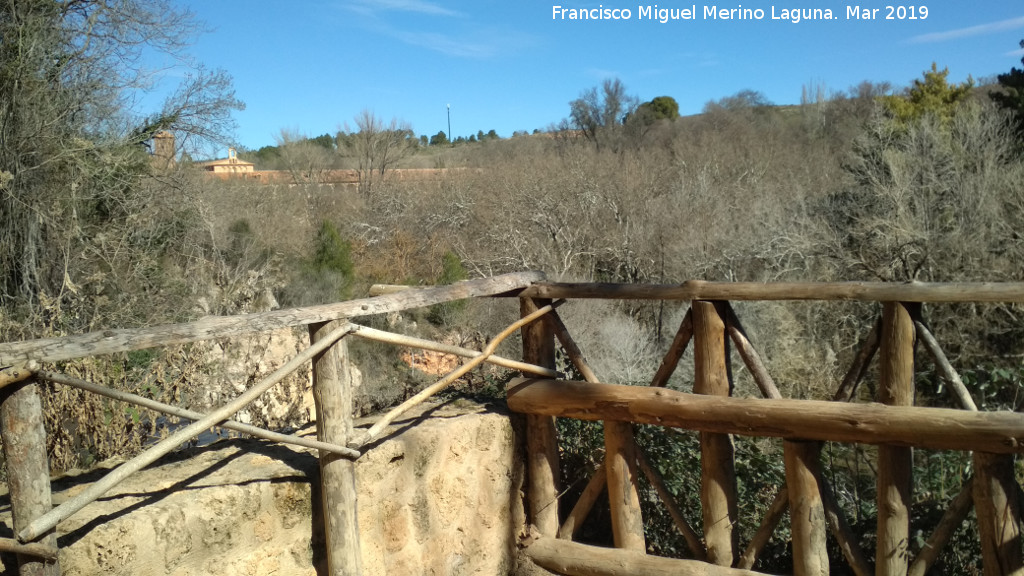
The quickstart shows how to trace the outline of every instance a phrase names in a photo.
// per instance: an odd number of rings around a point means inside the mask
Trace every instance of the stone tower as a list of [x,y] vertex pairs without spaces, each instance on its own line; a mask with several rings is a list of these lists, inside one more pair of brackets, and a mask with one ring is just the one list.
[[159,131],[154,134],[152,138],[152,161],[155,168],[160,169],[167,169],[173,167],[175,163],[175,138],[172,133],[164,131]]

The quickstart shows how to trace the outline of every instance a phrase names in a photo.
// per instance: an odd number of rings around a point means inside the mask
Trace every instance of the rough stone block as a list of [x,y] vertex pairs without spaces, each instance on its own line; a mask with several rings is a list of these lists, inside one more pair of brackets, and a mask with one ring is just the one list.
[[[136,475],[58,526],[61,568],[67,576],[102,574],[142,576],[243,575],[296,575],[326,573],[320,500],[318,459],[312,452],[250,439],[232,439],[174,454]],[[456,405],[431,406],[398,423],[357,462],[358,509],[364,573],[368,575],[403,574],[512,574],[515,564],[515,539],[521,528],[520,463],[514,431],[508,415],[458,400]],[[55,501],[67,499],[104,474],[112,465],[54,479]],[[0,502],[0,536],[11,536],[9,503]],[[3,574],[16,573],[13,556],[3,556]]]

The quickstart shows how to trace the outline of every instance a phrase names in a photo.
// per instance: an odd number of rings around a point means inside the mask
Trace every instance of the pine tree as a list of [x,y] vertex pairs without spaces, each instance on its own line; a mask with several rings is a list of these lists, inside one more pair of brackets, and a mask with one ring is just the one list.
[[904,96],[884,96],[881,101],[892,118],[902,124],[906,124],[916,120],[927,114],[933,114],[944,123],[952,119],[961,103],[969,97],[974,84],[970,76],[965,83],[951,85],[946,81],[949,73],[948,67],[939,72],[934,62],[930,70],[923,73],[923,80],[916,78]]
[[[1013,114],[1019,139],[1024,140],[1024,70],[1014,67],[1008,73],[1000,74],[997,78],[1001,91],[991,93],[991,98],[1001,107],[1009,111]],[[1020,46],[1024,50],[1024,40],[1020,41]],[[1024,57],[1020,60],[1024,65]]]

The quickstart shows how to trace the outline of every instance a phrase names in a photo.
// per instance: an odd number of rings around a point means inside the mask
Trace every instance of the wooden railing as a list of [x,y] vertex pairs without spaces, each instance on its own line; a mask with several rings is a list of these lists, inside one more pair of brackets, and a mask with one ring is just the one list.
[[[533,527],[524,551],[539,564],[565,574],[747,574],[787,508],[791,509],[795,573],[828,574],[825,533],[834,532],[852,569],[860,575],[872,572],[820,470],[819,451],[822,440],[878,444],[878,551],[874,568],[878,574],[924,574],[973,503],[977,511],[986,574],[1021,573],[1019,492],[1013,474],[1013,456],[1024,449],[1024,415],[1009,412],[977,413],[968,393],[921,318],[921,302],[1024,302],[1024,284],[762,284],[691,282],[671,286],[545,283],[542,273],[521,273],[421,290],[377,288],[379,296],[355,301],[240,316],[207,318],[193,323],[0,344],[0,434],[3,438],[16,539],[0,539],[0,550],[17,553],[22,574],[59,574],[54,527],[130,475],[213,425],[320,450],[330,574],[360,574],[359,543],[354,527],[353,459],[399,415],[485,361],[512,369],[532,378],[513,381],[507,393],[510,407],[527,415],[528,516]],[[55,372],[47,365],[77,358],[192,342],[294,326],[309,327],[311,346],[242,395],[207,415],[189,412]],[[882,313],[830,403],[783,399],[728,300],[816,300],[882,301]],[[43,379],[195,420],[57,507],[52,506],[41,407],[34,383]],[[684,300],[693,302],[649,388],[601,383],[555,310],[567,298],[599,298]],[[351,389],[344,376],[345,338],[352,336],[461,355],[470,360],[358,433],[352,429]],[[352,323],[349,319],[431,305],[472,297],[515,297],[520,302],[520,316],[480,352],[385,332]],[[975,475],[970,485],[955,499],[924,549],[912,560],[907,556],[911,447],[974,451]],[[754,537],[741,552],[736,528],[737,500],[732,434],[782,437],[786,479]],[[702,523],[699,533],[669,493],[664,480],[634,440],[634,422],[700,431]],[[306,362],[312,362],[318,440],[280,434],[230,421],[230,416]],[[605,421],[605,460],[571,510],[559,510],[559,454],[555,417]],[[693,560],[666,559],[647,554],[638,491],[640,473],[649,479],[693,552]],[[922,341],[965,410],[911,407],[914,341]],[[609,492],[615,548],[595,548],[570,541],[605,486]],[[731,340],[766,400],[730,398],[728,344]],[[848,403],[876,350],[880,352],[879,406]],[[695,365],[694,395],[667,389],[666,385],[691,341]],[[497,344],[517,330],[522,330],[523,361],[495,356]],[[556,340],[586,382],[567,382],[555,369]]]
[[[538,273],[527,272],[340,303],[229,317],[211,317],[192,323],[124,330],[111,330],[75,336],[0,344],[0,425],[16,539],[0,538],[0,550],[17,554],[20,575],[60,574],[55,527],[133,474],[212,427],[224,427],[258,437],[319,450],[328,570],[331,575],[361,575],[353,462],[401,414],[485,361],[543,377],[558,377],[556,371],[493,355],[498,342],[554,309],[550,305],[513,323],[481,352],[377,330],[353,323],[350,319],[449,302],[467,298],[518,292],[544,276]],[[308,326],[311,346],[228,403],[205,415],[108,388],[48,369],[44,365],[93,355],[117,353],[296,326]],[[42,408],[35,384],[40,381],[55,382],[194,421],[124,463],[56,507],[52,503]],[[342,365],[346,360],[344,338],[351,336],[454,354],[471,359],[420,394],[380,418],[368,431],[355,432],[352,427],[352,389]],[[274,432],[228,420],[231,416],[299,368],[311,361],[317,430],[317,440]]]
[[[923,321],[921,302],[1023,302],[1022,284],[894,284],[882,283],[776,284],[688,282],[680,285],[536,284],[520,293],[524,312],[553,298],[600,298],[691,301],[690,308],[649,387],[601,384],[555,312],[524,333],[524,348],[535,363],[552,366],[554,340],[559,341],[585,382],[531,378],[515,379],[508,388],[509,407],[528,416],[529,499],[535,532],[526,542],[525,551],[537,564],[564,574],[748,574],[788,507],[792,524],[793,571],[797,574],[830,574],[826,535],[832,532],[854,574],[924,575],[975,504],[985,574],[1022,574],[1019,488],[1014,476],[1014,455],[1024,451],[1024,414],[1012,412],[978,412],[971,396]],[[830,401],[784,400],[730,305],[729,300],[855,300],[880,303],[880,316]],[[874,563],[865,557],[822,472],[820,450],[824,441],[877,445],[877,543]],[[974,473],[915,558],[910,556],[911,450],[915,447],[973,452]],[[634,422],[699,431],[701,458],[701,538],[633,437]],[[781,438],[786,478],[752,539],[741,550],[737,528],[737,484],[731,435]],[[555,417],[604,422],[605,460],[559,525],[558,448],[553,426]],[[694,555],[692,561],[647,556],[638,491],[640,474],[648,478]],[[923,343],[963,410],[914,407],[914,343]],[[615,549],[599,548],[571,542],[604,487],[608,494]],[[730,339],[765,399],[730,398],[729,348]],[[693,343],[694,377],[692,394],[664,388],[689,343]],[[880,381],[874,404],[850,403],[874,353],[878,352]]]

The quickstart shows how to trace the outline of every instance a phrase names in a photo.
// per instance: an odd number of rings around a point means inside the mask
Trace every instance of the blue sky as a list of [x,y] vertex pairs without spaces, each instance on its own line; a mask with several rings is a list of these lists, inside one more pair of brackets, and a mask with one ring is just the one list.
[[[645,101],[664,94],[676,98],[684,115],[699,113],[705,103],[747,89],[760,91],[776,104],[799,103],[802,85],[823,84],[830,90],[845,90],[865,79],[907,85],[934,62],[949,68],[951,80],[991,76],[1021,65],[1019,43],[1024,36],[1024,3],[1019,0],[936,0],[927,3],[927,19],[886,21],[886,2],[839,3],[828,0],[751,1],[734,3],[661,1],[659,8],[696,7],[696,20],[660,22],[639,18],[638,8],[655,4],[611,0],[588,2],[517,0],[272,0],[173,0],[191,11],[210,29],[191,46],[192,56],[212,68],[223,68],[233,77],[237,95],[248,107],[237,114],[237,144],[251,148],[272,144],[282,128],[314,136],[346,127],[364,107],[387,119],[394,117],[409,122],[416,134],[432,135],[447,130],[446,105],[451,104],[451,130],[456,137],[494,129],[504,137],[516,130],[543,129],[567,116],[569,102],[607,77],[621,78],[630,93]],[[630,20],[553,20],[555,7],[630,9]],[[705,20],[705,7],[763,9],[762,20]],[[772,20],[772,13],[795,8],[832,9],[834,20]],[[878,20],[847,20],[847,5],[878,10]]]

